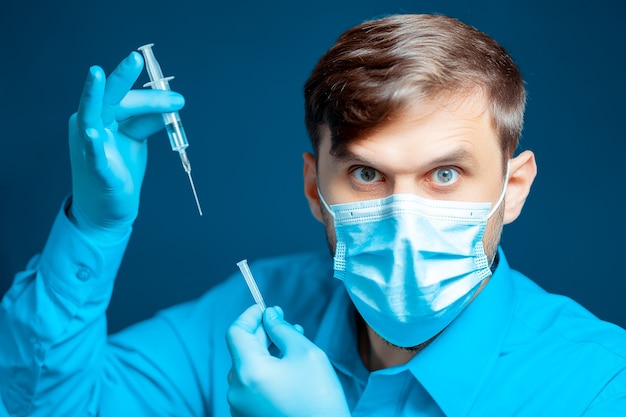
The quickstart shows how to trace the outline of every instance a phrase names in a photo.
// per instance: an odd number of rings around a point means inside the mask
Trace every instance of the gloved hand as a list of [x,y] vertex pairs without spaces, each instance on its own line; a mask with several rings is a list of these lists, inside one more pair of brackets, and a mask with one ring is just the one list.
[[69,143],[72,172],[73,194],[69,217],[83,232],[103,243],[116,241],[128,233],[138,213],[140,190],[147,162],[147,137],[164,128],[164,124],[161,113],[179,110],[184,104],[184,98],[175,92],[154,90],[130,90],[143,68],[143,59],[139,53],[132,51],[105,80],[104,70],[96,66],[90,68],[77,111],[69,120]]
[[[228,399],[233,417],[250,417],[254,416],[277,417],[316,417],[323,416],[344,417],[350,414],[340,382],[325,353],[299,332],[296,328],[285,321],[282,312],[279,308],[267,308],[262,321],[262,313],[258,306],[254,305],[246,310],[230,327],[227,333],[227,342],[233,364],[229,377]],[[267,335],[282,353],[281,357],[273,357],[268,350]]]

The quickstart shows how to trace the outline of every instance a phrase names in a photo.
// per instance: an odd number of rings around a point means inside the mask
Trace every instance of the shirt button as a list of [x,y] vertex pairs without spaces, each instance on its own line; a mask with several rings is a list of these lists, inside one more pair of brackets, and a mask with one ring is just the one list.
[[85,268],[80,268],[77,272],[77,278],[82,281],[84,281],[88,280],[91,276],[91,274],[89,270]]

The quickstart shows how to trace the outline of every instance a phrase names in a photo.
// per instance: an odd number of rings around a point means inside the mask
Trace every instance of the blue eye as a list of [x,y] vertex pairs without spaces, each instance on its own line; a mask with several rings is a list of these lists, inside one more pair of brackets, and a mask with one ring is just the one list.
[[357,180],[364,183],[371,183],[376,181],[380,181],[382,178],[382,174],[374,168],[368,167],[358,167],[351,172]]
[[442,185],[448,185],[453,183],[458,180],[459,174],[456,169],[447,167],[448,168],[443,168],[435,170],[432,174],[432,178],[435,183]]

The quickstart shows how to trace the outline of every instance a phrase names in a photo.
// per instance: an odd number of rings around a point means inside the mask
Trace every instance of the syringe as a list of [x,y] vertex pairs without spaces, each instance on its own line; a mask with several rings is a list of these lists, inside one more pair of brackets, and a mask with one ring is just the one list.
[[[178,152],[184,169],[188,176],[197,207],[200,215],[202,215],[202,211],[191,174],[191,166],[185,150],[189,145],[178,112],[163,113],[163,117],[172,150]],[[143,53],[146,70],[151,81],[145,84],[144,87],[150,86],[152,89],[163,90],[170,90],[169,82],[174,76],[164,77],[160,67],[156,59],[152,50],[153,42],[137,48]]]

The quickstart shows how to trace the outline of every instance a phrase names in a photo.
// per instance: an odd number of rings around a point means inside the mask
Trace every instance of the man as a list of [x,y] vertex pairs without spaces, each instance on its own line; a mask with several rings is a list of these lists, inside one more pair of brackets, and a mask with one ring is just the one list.
[[240,276],[233,277],[196,300],[173,308],[108,338],[104,316],[116,273],[137,212],[139,191],[145,167],[145,138],[161,127],[160,113],[179,109],[184,102],[177,93],[129,90],[142,68],[141,58],[133,53],[105,80],[101,68],[91,68],[78,111],[69,121],[73,192],[56,221],[43,253],[18,275],[2,303],[0,373],[2,400],[13,415],[73,415],[352,416],[623,415],[626,411],[626,331],[596,318],[570,299],[548,294],[510,267],[498,243],[503,225],[518,218],[536,173],[534,157],[528,150],[514,155],[521,131],[525,98],[522,77],[506,51],[487,35],[445,16],[401,15],[366,22],[346,32],[319,61],[305,87],[306,121],[315,154],[304,154],[304,189],[312,214],[324,224],[334,262],[327,254],[309,253],[259,261],[251,266],[262,293],[270,293],[282,308],[249,306],[250,296]]

